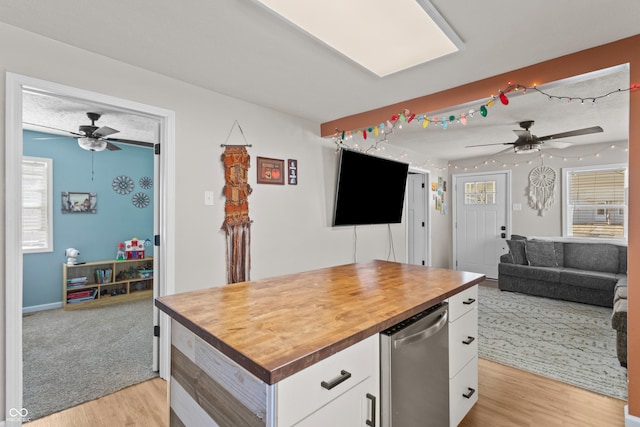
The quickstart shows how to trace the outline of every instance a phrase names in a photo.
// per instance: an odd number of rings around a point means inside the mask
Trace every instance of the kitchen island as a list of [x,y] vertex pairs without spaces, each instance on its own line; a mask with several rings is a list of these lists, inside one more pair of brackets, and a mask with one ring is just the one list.
[[308,425],[351,425],[362,418],[362,425],[379,425],[379,406],[375,403],[379,392],[379,350],[378,333],[436,304],[474,289],[484,276],[479,274],[375,260],[161,297],[156,300],[156,306],[172,318],[172,354],[170,391],[171,425],[269,426]]

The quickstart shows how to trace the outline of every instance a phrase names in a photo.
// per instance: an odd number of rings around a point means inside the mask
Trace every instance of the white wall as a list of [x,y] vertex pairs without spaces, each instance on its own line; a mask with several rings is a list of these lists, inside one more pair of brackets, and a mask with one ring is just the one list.
[[436,211],[436,203],[432,197],[430,197],[431,222],[432,267],[451,268],[452,264],[452,190],[450,177],[448,173],[447,165],[446,161],[434,161],[434,166],[431,176],[431,180],[437,182],[439,178],[445,180],[447,185],[444,200],[446,204],[446,210],[444,214],[440,211]]
[[[224,143],[234,121],[238,120],[249,143],[253,145],[249,150],[253,166],[257,156],[299,160],[299,186],[256,185],[255,167],[250,169],[250,184],[254,190],[249,199],[250,215],[254,222],[252,228],[252,279],[353,262],[353,228],[334,228],[330,226],[337,161],[334,146],[319,137],[319,125],[193,86],[35,35],[0,23],[0,68],[1,74],[0,99],[5,99],[5,72],[11,72],[172,110],[176,113],[176,288],[179,292],[225,284],[225,238],[220,229],[224,216],[222,189],[224,184],[220,144]],[[387,252],[387,226],[358,227],[357,260],[385,259]],[[392,226],[397,261],[404,261],[406,245],[403,224]],[[0,365],[4,365],[4,287],[0,294]],[[213,206],[204,206],[203,198],[205,189],[220,194]],[[0,180],[4,188],[5,151],[0,149]],[[4,413],[5,391],[3,385],[0,389],[0,414]],[[4,250],[2,246],[0,274],[5,275]],[[241,137],[235,132],[230,143],[242,143]],[[0,135],[0,145],[5,146],[5,136],[3,131]],[[0,383],[4,384],[4,369],[0,369]],[[5,103],[1,102],[0,111],[5,118]],[[0,239],[4,241],[4,225],[0,230]],[[4,224],[4,204],[0,216]],[[3,286],[16,286],[14,282]]]
[[[576,146],[560,150],[554,149],[544,150],[539,153],[520,155],[511,154],[498,156],[495,163],[489,161],[489,165],[484,165],[485,158],[478,158],[468,159],[452,162],[451,173],[461,173],[465,167],[482,172],[486,171],[512,169],[512,203],[522,205],[522,211],[512,211],[512,234],[517,234],[529,236],[562,236],[562,168],[571,167],[609,164],[628,163],[628,153],[624,148],[629,145],[627,141],[617,141],[583,146]],[[529,184],[529,173],[534,167],[539,166],[542,162],[553,169],[557,175],[555,191],[555,203],[542,216],[529,206],[527,188]],[[478,169],[473,168],[477,165]]]

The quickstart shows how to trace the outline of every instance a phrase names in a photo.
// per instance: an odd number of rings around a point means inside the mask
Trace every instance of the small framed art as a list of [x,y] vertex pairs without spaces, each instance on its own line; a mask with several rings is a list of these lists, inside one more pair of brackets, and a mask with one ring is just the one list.
[[61,196],[62,206],[62,213],[97,213],[97,193],[73,192],[62,192]]
[[260,157],[257,157],[257,183],[262,184],[271,184],[284,185],[285,179],[284,160]]

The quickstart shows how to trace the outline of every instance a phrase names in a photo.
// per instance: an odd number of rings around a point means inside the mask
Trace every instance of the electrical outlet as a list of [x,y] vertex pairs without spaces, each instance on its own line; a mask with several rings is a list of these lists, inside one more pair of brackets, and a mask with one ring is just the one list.
[[521,211],[522,209],[522,204],[520,203],[514,203],[513,206],[513,211]]

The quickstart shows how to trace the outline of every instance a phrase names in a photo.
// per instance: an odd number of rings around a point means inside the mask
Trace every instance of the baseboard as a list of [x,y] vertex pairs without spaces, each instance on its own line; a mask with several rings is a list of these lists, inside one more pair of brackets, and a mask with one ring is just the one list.
[[628,414],[628,405],[625,405],[624,409],[625,411],[625,427],[640,427],[640,418],[636,416]]
[[[62,301],[59,302],[32,306],[27,307],[23,307],[22,312],[23,314],[28,313],[47,310],[53,309],[62,308]],[[1,424],[0,427],[4,427]]]

